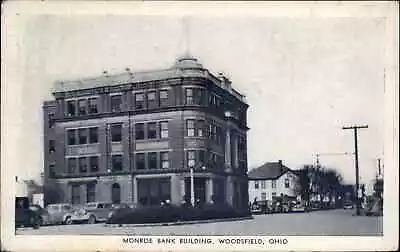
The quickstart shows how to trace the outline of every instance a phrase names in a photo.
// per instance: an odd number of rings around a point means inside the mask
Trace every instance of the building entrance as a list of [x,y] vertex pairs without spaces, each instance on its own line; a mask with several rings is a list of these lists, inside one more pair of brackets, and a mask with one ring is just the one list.
[[[201,204],[202,205],[206,203],[206,178],[194,178],[194,188],[195,202],[197,202]],[[185,178],[185,200],[186,200],[190,202],[191,198],[191,187],[190,178]]]
[[162,201],[171,200],[170,189],[171,187],[170,178],[157,178],[155,179],[138,179],[138,200],[140,204],[145,205],[160,205]]

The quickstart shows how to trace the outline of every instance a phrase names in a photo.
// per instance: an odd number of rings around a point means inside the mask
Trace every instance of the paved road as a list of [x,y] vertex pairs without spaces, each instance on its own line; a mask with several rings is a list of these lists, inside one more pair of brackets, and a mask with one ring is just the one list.
[[198,224],[190,224],[175,226],[137,227],[115,227],[105,226],[105,224],[57,226],[40,227],[37,231],[30,228],[25,228],[17,230],[17,235],[21,234],[38,235],[125,235],[225,235],[332,235],[383,235],[382,217],[353,216],[354,210],[339,210],[318,211],[307,213],[274,214],[266,215],[257,215],[252,219],[248,220]]

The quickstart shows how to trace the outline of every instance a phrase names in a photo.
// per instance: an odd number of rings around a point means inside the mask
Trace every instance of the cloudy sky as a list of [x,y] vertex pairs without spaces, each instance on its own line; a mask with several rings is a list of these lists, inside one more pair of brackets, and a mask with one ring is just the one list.
[[[43,15],[25,19],[19,27],[18,39],[19,43],[17,59],[21,65],[22,96],[16,98],[21,117],[16,142],[25,152],[19,163],[17,173],[24,178],[38,178],[43,165],[42,129],[43,125],[41,105],[44,100],[51,99],[50,89],[54,80],[84,77],[100,75],[104,69],[116,74],[129,67],[133,70],[147,70],[171,67],[177,57],[185,53],[186,49],[212,72],[223,72],[231,78],[234,88],[245,94],[250,107],[248,114],[248,149],[249,169],[267,162],[282,159],[288,167],[295,169],[312,162],[314,153],[331,153],[352,152],[354,148],[352,131],[341,130],[342,126],[355,123],[368,124],[369,128],[361,131],[359,137],[360,173],[362,181],[369,182],[376,175],[376,158],[383,156],[384,60],[386,32],[385,23],[381,18],[327,18],[315,16],[306,18],[272,16],[215,16],[195,15],[185,18],[172,15],[98,15],[64,16]],[[349,156],[321,156],[321,163],[338,169],[347,183],[355,180],[353,158]]]

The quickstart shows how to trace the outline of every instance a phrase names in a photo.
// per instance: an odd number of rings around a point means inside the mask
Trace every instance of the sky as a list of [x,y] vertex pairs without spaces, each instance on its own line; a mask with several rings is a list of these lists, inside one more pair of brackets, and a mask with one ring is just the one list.
[[[369,128],[359,131],[359,153],[361,182],[369,183],[375,176],[377,169],[376,157],[383,157],[384,61],[386,28],[381,18],[325,18],[316,16],[311,18],[210,16],[192,16],[185,18],[174,16],[85,15],[79,16],[42,16],[34,16],[20,26],[18,58],[23,64],[20,77],[23,84],[21,96],[16,98],[21,111],[20,130],[16,137],[16,144],[26,150],[16,172],[20,177],[37,179],[43,168],[43,126],[41,106],[44,100],[52,99],[50,90],[55,80],[96,76],[107,70],[110,74],[122,72],[128,67],[134,71],[162,69],[171,67],[177,58],[188,51],[213,73],[224,72],[232,81],[233,88],[246,95],[249,106],[248,113],[248,165],[250,169],[270,161],[283,160],[284,164],[293,169],[299,169],[302,165],[313,163],[316,153],[341,153],[354,151],[353,131],[342,130],[342,126],[353,124],[368,124]],[[354,183],[355,177],[353,157],[344,155],[332,156],[321,155],[321,164],[337,169],[347,183]]]

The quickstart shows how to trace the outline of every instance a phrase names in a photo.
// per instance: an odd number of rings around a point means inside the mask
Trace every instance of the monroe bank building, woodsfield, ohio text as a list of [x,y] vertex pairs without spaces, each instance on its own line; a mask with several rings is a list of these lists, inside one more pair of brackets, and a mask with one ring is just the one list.
[[164,200],[169,200],[174,205],[191,199],[191,168],[194,176],[194,196],[198,203],[217,202],[225,202],[240,210],[246,211],[248,203],[247,155],[247,105],[243,96],[232,87],[230,80],[221,74],[214,75],[200,64],[195,58],[189,56],[178,59],[172,67],[162,70],[143,72],[132,72],[128,69],[120,74],[111,75],[105,72],[101,76],[77,80],[59,81],[55,82],[53,92],[54,100],[44,102],[44,148],[45,200],[47,204],[65,202],[76,204],[97,201],[104,201],[118,203],[139,203],[145,205],[157,205]]

